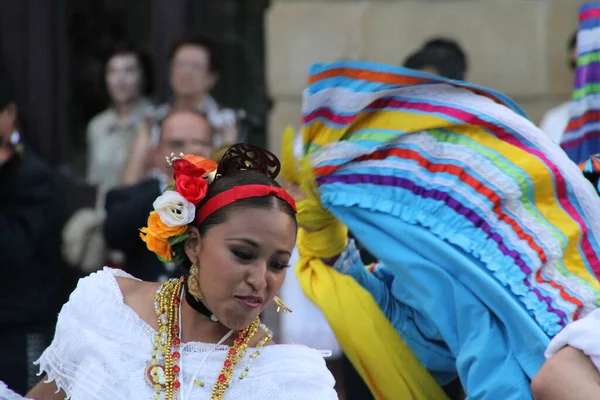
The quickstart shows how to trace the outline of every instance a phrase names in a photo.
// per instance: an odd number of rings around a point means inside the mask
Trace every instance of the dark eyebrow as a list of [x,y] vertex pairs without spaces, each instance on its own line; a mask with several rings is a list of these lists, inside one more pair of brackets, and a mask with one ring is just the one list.
[[[236,241],[243,242],[255,248],[260,248],[259,244],[252,240],[245,238],[229,238],[225,240],[228,241]],[[291,256],[291,252],[284,250],[277,250],[277,253]]]
[[245,243],[253,247],[258,248],[259,246],[259,244],[249,239],[243,238],[229,238],[225,240],[228,241],[240,241]]

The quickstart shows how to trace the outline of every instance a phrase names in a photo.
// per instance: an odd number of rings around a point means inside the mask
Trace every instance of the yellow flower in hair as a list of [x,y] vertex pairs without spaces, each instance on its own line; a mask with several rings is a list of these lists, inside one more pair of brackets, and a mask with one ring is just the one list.
[[148,224],[146,228],[142,228],[140,232],[146,233],[160,239],[167,240],[172,237],[182,235],[187,229],[188,225],[170,226],[166,225],[161,219],[159,213],[154,211],[150,213],[148,220]]
[[187,229],[187,225],[177,226],[170,227],[164,224],[160,218],[159,214],[153,211],[148,218],[148,226],[140,229],[140,237],[146,244],[148,249],[156,254],[162,260],[166,262],[172,260],[172,249],[168,239],[184,234]]
[[172,260],[172,250],[170,245],[167,240],[159,238],[153,235],[148,232],[147,228],[141,228],[140,238],[146,243],[148,249],[153,252],[163,261],[168,262]]

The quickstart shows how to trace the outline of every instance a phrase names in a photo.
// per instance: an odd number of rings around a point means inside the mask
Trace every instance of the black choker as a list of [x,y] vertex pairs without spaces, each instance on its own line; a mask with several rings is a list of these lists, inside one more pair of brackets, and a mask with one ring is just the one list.
[[214,322],[218,322],[218,320],[214,314],[200,301],[196,300],[194,296],[190,292],[187,283],[186,283],[184,288],[185,292],[185,298],[187,302],[194,310],[210,319],[210,320]]

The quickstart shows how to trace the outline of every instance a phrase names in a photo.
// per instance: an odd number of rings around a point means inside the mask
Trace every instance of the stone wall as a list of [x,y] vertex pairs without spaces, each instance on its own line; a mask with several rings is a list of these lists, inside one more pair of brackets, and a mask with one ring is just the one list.
[[468,53],[470,64],[468,80],[500,91],[510,96],[520,103],[536,123],[546,110],[568,98],[572,82],[566,59],[566,45],[569,35],[577,28],[577,7],[585,1],[579,0],[405,0],[274,0],[267,15],[267,82],[274,104],[270,117],[269,145],[275,152],[279,150],[281,132],[289,123],[299,127],[301,95],[309,65],[314,62],[332,61],[342,58],[374,61],[400,65],[406,56],[432,36],[445,36],[457,39]]

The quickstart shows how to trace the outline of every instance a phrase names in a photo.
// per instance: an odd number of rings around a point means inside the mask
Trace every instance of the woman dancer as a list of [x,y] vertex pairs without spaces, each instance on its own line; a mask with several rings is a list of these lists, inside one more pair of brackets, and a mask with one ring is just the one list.
[[[508,98],[486,89],[397,68],[365,63],[342,62],[314,66],[304,98],[304,138],[308,167],[293,181],[302,182],[308,198],[298,204],[301,229],[298,241],[302,259],[296,269],[306,294],[324,311],[342,345],[378,399],[405,398],[445,398],[438,387],[459,376],[469,398],[531,399],[530,382],[544,362],[544,351],[551,339],[567,324],[589,313],[600,304],[600,199],[578,169]],[[371,273],[363,267],[342,223],[383,263]],[[293,176],[295,168],[288,168],[285,176]]]
[[81,280],[60,314],[53,342],[38,362],[47,376],[27,395],[33,399],[128,399],[249,399],[336,399],[333,380],[319,352],[305,347],[273,344],[270,330],[260,322],[259,315],[274,299],[279,308],[286,308],[276,296],[283,282],[296,238],[295,204],[293,200],[274,180],[280,169],[278,160],[270,153],[248,145],[235,145],[225,154],[215,173],[211,162],[193,156],[175,157],[169,160],[174,170],[174,183],[154,202],[155,211],[150,214],[147,227],[141,229],[141,235],[147,246],[163,260],[183,263],[189,270],[188,278],[171,280],[161,284],[139,281],[118,270],[105,269]]

